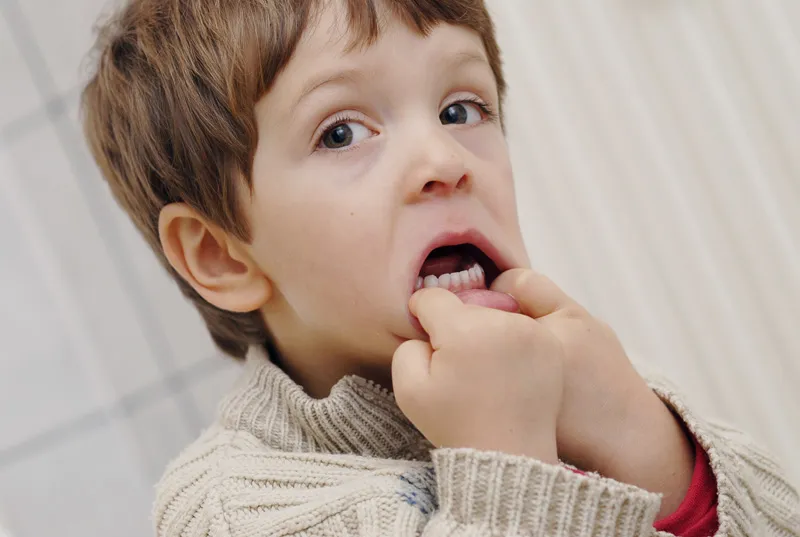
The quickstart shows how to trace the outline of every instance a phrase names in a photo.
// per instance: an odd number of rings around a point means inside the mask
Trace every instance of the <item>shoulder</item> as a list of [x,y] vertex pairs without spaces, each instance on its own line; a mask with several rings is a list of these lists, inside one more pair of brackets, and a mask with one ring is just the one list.
[[180,454],[168,467],[156,487],[156,494],[153,517],[157,537],[188,536],[186,537],[215,536],[223,536],[228,534],[226,517],[222,508],[219,493],[222,474],[222,462],[234,452],[241,450],[239,436],[236,432],[216,427],[210,429]]
[[[169,466],[157,487],[154,517],[157,537],[226,537],[235,533],[241,524],[258,529],[258,534],[280,535],[297,531],[299,526],[363,526],[363,516],[370,520],[377,513],[405,513],[404,518],[424,520],[435,508],[435,477],[430,463],[379,459],[348,455],[281,452],[270,448],[248,432],[212,428],[187,449]],[[383,525],[388,520],[374,521]]]

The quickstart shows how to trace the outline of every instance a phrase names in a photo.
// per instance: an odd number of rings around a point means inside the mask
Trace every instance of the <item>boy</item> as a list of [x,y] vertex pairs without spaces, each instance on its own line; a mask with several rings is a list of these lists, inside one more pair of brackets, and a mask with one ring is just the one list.
[[199,307],[218,346],[248,363],[239,387],[223,402],[217,422],[170,466],[159,487],[154,518],[159,536],[478,536],[606,536],[663,535],[800,536],[797,495],[771,459],[738,433],[700,420],[663,381],[646,382],[635,372],[613,332],[530,267],[517,220],[511,170],[501,122],[504,81],[492,24],[481,0],[237,0],[133,0],[104,31],[98,69],[84,93],[86,131],[94,154],[115,195],[188,296]]

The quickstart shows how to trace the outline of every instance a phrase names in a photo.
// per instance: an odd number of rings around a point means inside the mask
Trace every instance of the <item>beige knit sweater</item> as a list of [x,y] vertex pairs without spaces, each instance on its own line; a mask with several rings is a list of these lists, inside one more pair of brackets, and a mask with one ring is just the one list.
[[[603,477],[579,475],[564,467],[544,464],[532,459],[465,449],[433,449],[400,412],[391,394],[360,378],[343,378],[324,401],[312,399],[259,351],[253,351],[237,389],[222,403],[218,420],[168,468],[157,490],[155,518],[158,537],[266,537],[270,536],[397,537],[547,536],[554,537],[654,536],[653,523],[659,510],[660,496]],[[742,537],[800,537],[799,498],[773,460],[740,432],[701,420],[688,409],[672,387],[660,380],[652,380],[651,387],[680,415],[708,453],[718,484],[719,536]]]

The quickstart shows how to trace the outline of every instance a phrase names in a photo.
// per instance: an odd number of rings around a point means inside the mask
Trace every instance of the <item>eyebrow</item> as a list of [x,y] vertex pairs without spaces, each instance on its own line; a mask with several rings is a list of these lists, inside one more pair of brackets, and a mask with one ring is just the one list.
[[[339,71],[314,79],[305,86],[294,103],[291,109],[294,110],[310,95],[322,87],[329,85],[354,84],[365,78],[363,72],[357,68],[353,68],[342,71]],[[471,63],[478,63],[490,66],[489,62],[484,55],[474,51],[463,51],[448,57],[442,64],[443,69],[454,70]]]
[[348,69],[350,70],[340,71],[326,75],[320,78],[313,79],[310,83],[305,86],[294,103],[292,109],[296,109],[308,96],[322,87],[329,85],[355,84],[362,77],[361,72],[357,69]]
[[460,52],[454,55],[452,60],[445,63],[446,67],[453,69],[472,63],[478,63],[490,65],[488,60],[484,55],[474,51],[463,51],[465,52]]

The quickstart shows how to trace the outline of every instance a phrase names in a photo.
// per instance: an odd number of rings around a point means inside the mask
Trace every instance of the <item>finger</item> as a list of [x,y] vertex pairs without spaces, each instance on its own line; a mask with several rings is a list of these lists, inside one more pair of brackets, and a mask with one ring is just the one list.
[[410,312],[419,320],[422,327],[432,340],[441,340],[453,325],[453,321],[466,307],[454,293],[440,288],[427,288],[418,291],[412,295],[409,305]]
[[398,404],[405,413],[410,405],[414,405],[413,401],[417,400],[428,380],[433,352],[432,347],[426,342],[418,340],[409,340],[400,345],[394,353],[391,367],[393,390]]
[[575,305],[574,301],[559,288],[553,281],[541,274],[528,269],[512,269],[501,274],[492,284],[491,290],[509,294],[515,298],[519,304],[522,313],[536,319],[547,316],[558,311]]

